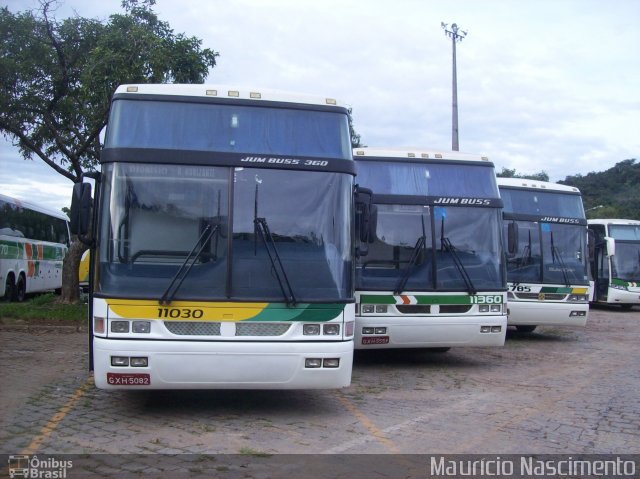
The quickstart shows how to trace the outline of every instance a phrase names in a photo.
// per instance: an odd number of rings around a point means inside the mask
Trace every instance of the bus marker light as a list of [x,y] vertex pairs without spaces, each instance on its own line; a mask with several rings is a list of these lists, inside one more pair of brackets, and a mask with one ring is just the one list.
[[345,336],[353,336],[354,332],[355,323],[354,321],[350,321],[346,323],[345,328]]
[[233,90],[229,90],[228,92],[228,96],[231,97],[239,97],[239,91]]
[[112,321],[111,324],[111,332],[118,333],[128,333],[129,331],[129,322],[127,321]]
[[250,92],[250,98],[253,99],[261,99],[261,93],[257,92]]
[[339,335],[340,331],[340,324],[330,323],[328,324],[324,324],[323,327],[323,334],[328,335]]
[[491,328],[491,332],[494,333],[500,333],[501,331],[501,326],[492,326]]
[[146,357],[131,357],[130,359],[130,363],[131,367],[148,367],[148,358]]
[[101,317],[94,317],[94,333],[99,334],[104,334],[105,332],[105,318]]
[[136,86],[128,86],[126,89],[127,92],[138,92],[138,87]]
[[327,358],[323,359],[323,367],[328,368],[338,368],[340,364],[340,359],[338,358]]
[[491,326],[481,326],[480,328],[480,332],[483,333],[490,333],[491,331]]
[[326,98],[325,100],[327,105],[337,105],[337,101],[334,99],[330,98]]
[[320,335],[320,325],[318,324],[304,324],[303,327],[303,335]]
[[135,333],[149,333],[150,331],[150,321],[133,321],[132,326],[132,331]]
[[210,90],[206,90],[206,95],[209,96],[217,96],[217,90],[213,89],[208,89]]
[[111,359],[111,366],[118,367],[125,367],[129,366],[129,357],[112,356]]
[[320,358],[306,358],[305,361],[305,368],[320,368],[322,365],[322,359]]

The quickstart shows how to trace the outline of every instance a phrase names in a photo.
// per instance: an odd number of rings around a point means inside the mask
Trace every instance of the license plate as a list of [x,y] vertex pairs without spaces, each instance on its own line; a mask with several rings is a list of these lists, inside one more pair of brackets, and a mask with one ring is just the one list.
[[147,386],[151,384],[150,378],[150,374],[142,373],[107,373],[107,380],[108,384],[112,385],[131,386]]
[[376,336],[374,337],[362,337],[362,344],[365,345],[388,344],[389,342],[389,336]]

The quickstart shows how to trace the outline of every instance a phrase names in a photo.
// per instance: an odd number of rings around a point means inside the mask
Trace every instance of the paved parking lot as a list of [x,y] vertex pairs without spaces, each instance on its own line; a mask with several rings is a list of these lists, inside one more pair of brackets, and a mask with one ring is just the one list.
[[238,460],[305,453],[307,468],[317,454],[346,455],[383,454],[640,454],[640,310],[592,308],[587,326],[582,329],[547,327],[530,334],[510,332],[504,348],[478,349],[455,349],[439,354],[421,350],[357,351],[351,387],[335,391],[176,391],[154,392],[96,390],[86,369],[86,334],[61,330],[0,328],[0,411],[0,454],[235,454]]

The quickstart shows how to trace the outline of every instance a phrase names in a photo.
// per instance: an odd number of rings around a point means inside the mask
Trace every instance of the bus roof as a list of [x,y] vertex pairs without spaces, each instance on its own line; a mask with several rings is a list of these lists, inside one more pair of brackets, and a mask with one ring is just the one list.
[[440,151],[421,148],[377,148],[362,147],[353,149],[353,155],[355,160],[363,157],[399,159],[428,159],[447,160],[488,162],[490,160],[487,157],[475,154],[466,153],[462,153],[455,151]]
[[640,221],[636,220],[624,219],[589,219],[587,224],[596,224],[607,225],[611,224],[616,225],[640,225]]
[[42,213],[65,220],[65,221],[69,221],[69,218],[61,211],[53,209],[33,203],[32,202],[16,198],[2,194],[0,194],[0,200],[17,206],[23,208],[35,211]]
[[136,94],[186,96],[206,98],[221,98],[233,100],[239,99],[244,100],[272,102],[279,102],[328,106],[346,107],[343,103],[333,98],[309,95],[302,93],[290,92],[223,85],[193,84],[131,84],[127,85],[120,85],[116,90],[114,95]]
[[560,192],[580,193],[579,189],[574,187],[550,182],[519,178],[506,178],[498,177],[497,182],[499,187],[503,186],[508,187],[522,189],[536,189]]

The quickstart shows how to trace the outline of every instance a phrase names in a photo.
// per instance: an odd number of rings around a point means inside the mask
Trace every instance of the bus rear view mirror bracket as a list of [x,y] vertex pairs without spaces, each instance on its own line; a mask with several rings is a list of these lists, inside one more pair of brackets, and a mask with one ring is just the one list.
[[507,229],[507,252],[509,257],[515,256],[517,252],[519,242],[518,233],[519,231],[517,223],[513,221],[508,224]]
[[74,184],[72,198],[70,213],[70,221],[69,226],[72,234],[76,234],[81,241],[86,244],[90,244],[90,242],[86,237],[89,231],[91,216],[91,184],[82,182]]
[[607,253],[608,256],[614,256],[615,254],[615,239],[611,237],[605,237],[604,239],[606,243]]

